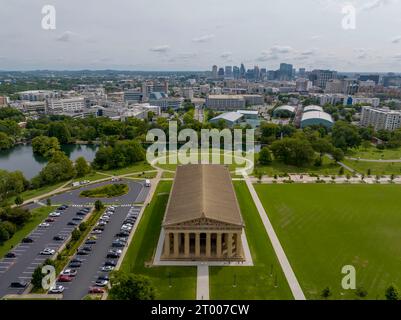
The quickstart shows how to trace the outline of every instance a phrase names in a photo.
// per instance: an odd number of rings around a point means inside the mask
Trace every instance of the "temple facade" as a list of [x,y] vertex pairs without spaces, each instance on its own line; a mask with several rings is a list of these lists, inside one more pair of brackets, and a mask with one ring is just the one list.
[[244,225],[228,169],[221,165],[186,165],[178,167],[163,222],[164,242],[162,260],[223,260],[244,260],[242,241],[242,236]]

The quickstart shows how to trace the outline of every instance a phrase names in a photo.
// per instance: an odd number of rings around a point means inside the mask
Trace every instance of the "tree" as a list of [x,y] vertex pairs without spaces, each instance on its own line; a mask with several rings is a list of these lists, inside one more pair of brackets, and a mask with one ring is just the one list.
[[50,158],[58,151],[60,151],[60,145],[58,139],[54,137],[52,138],[44,136],[39,136],[32,139],[32,147],[33,153],[46,158]]
[[342,161],[344,158],[344,152],[339,148],[334,148],[332,152],[333,159],[337,162]]
[[23,204],[24,200],[23,199],[19,194],[15,199],[15,203],[16,205],[20,205]]
[[56,137],[61,144],[66,144],[70,142],[71,140],[71,134],[68,128],[65,123],[61,122],[52,122],[50,125],[48,132],[49,137]]
[[46,205],[49,206],[51,206],[51,202],[52,203],[50,198],[49,197],[46,201]]
[[80,240],[79,239],[81,235],[81,231],[77,228],[76,228],[72,231],[71,238],[74,241]]
[[306,139],[294,138],[284,138],[284,139],[273,142],[271,149],[274,155],[275,159],[278,159],[289,165],[294,165],[300,167],[310,164],[313,160],[315,156],[314,151],[310,143]]
[[89,173],[90,171],[90,167],[84,157],[80,157],[76,159],[75,164],[76,176],[78,177],[82,177]]
[[39,289],[42,288],[42,280],[44,275],[42,273],[42,267],[41,265],[37,267],[32,274],[32,276],[31,283],[35,289]]
[[331,289],[328,287],[326,287],[326,288],[322,290],[321,296],[326,299],[330,297],[332,294]]
[[398,288],[394,285],[390,285],[386,290],[385,292],[385,296],[387,300],[399,300],[399,292]]
[[272,160],[271,152],[270,151],[267,147],[263,147],[260,152],[259,155],[259,159],[258,159],[260,164],[262,165],[266,165],[271,164]]
[[5,226],[1,223],[0,224],[0,243],[2,243],[10,239],[10,235],[7,230]]
[[371,145],[370,141],[364,140],[361,145],[362,147],[365,151],[369,149]]
[[151,283],[150,279],[145,276],[133,274],[127,274],[123,272],[119,271],[112,274],[111,279],[111,288],[109,292],[109,297],[113,300],[155,300],[155,289]]
[[95,208],[98,212],[99,211],[104,208],[104,207],[103,203],[99,200],[96,200],[95,203]]
[[10,137],[5,133],[4,132],[0,132],[0,150],[5,150],[9,149],[13,147],[15,142],[14,143],[14,139]]
[[334,146],[343,150],[348,150],[346,149],[360,146],[361,140],[358,130],[358,128],[353,125],[343,121],[337,121],[334,125],[332,131],[332,141]]

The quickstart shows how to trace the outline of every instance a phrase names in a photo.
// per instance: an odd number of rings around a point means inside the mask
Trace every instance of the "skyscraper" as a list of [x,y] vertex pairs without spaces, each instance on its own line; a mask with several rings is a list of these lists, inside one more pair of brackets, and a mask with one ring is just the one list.
[[213,65],[212,70],[212,77],[213,79],[217,79],[218,75],[218,69],[217,65]]
[[246,71],[245,67],[243,63],[241,63],[240,70],[240,78],[245,78]]
[[240,77],[240,68],[238,66],[234,66],[233,69],[233,75],[234,79],[239,79]]
[[224,79],[225,73],[224,68],[219,68],[218,73],[218,78],[220,79]]
[[225,78],[228,79],[232,79],[233,77],[233,71],[232,66],[226,66],[225,69]]
[[280,77],[280,79],[278,80],[284,81],[288,81],[292,79],[293,75],[293,66],[292,64],[282,63],[281,62],[279,71]]

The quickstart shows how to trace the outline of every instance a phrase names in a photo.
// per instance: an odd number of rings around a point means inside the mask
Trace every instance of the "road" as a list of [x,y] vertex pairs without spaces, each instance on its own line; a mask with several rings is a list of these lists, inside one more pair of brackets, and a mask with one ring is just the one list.
[[16,281],[29,281],[34,270],[46,260],[50,256],[42,256],[38,254],[45,248],[50,248],[56,250],[62,246],[64,242],[62,241],[57,242],[53,240],[53,237],[57,235],[62,235],[67,238],[71,233],[74,227],[66,224],[70,222],[75,215],[77,208],[68,207],[59,218],[54,218],[57,220],[50,224],[49,228],[37,228],[29,235],[35,242],[28,244],[21,243],[12,250],[18,256],[14,259],[9,259],[5,258],[0,261],[0,297],[10,294],[22,293],[23,289],[15,289],[9,288],[10,283]]

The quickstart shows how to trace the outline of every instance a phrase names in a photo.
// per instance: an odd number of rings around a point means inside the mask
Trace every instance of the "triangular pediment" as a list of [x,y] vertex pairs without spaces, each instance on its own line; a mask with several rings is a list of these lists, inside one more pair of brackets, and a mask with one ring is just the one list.
[[180,222],[172,224],[168,224],[169,228],[170,226],[183,227],[205,227],[203,226],[211,227],[215,226],[216,227],[225,227],[223,226],[231,227],[236,226],[236,225],[228,223],[221,221],[214,220],[209,218],[198,218],[200,219],[195,219],[187,221]]

